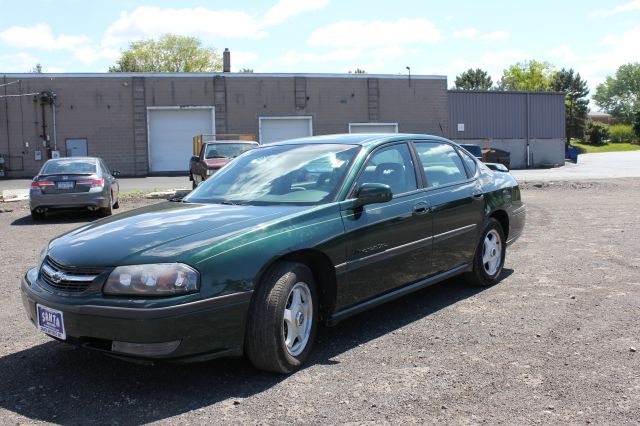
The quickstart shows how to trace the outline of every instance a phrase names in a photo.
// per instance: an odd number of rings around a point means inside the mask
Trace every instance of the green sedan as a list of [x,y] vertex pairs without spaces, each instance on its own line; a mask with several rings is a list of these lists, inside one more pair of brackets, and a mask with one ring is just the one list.
[[309,356],[319,323],[332,325],[352,315],[462,273],[473,284],[487,286],[499,281],[508,245],[520,237],[525,221],[525,209],[517,183],[508,172],[492,170],[450,140],[428,135],[353,135],[314,137],[273,143],[244,153],[181,200],[168,201],[93,222],[52,240],[42,252],[39,266],[28,271],[21,283],[23,305],[36,328],[57,339],[120,357],[148,360],[194,361],[245,354],[257,368],[286,374],[299,368]]

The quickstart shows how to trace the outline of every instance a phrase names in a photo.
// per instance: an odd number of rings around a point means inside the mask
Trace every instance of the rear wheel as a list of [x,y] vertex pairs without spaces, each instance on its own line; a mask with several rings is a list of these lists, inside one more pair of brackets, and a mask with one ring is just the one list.
[[108,204],[108,207],[106,207],[100,208],[100,215],[104,217],[112,215],[113,203],[113,195],[114,194],[110,193]]
[[489,286],[495,284],[498,280],[503,268],[506,252],[506,247],[504,233],[501,225],[497,220],[490,218],[486,223],[479,243],[477,247],[473,261],[473,270],[466,274],[467,281],[471,284],[479,286]]
[[35,210],[31,210],[31,216],[34,221],[39,221],[45,219],[45,212],[38,212]]
[[310,354],[317,329],[318,315],[319,310],[316,285],[310,269],[303,264],[291,262],[279,262],[268,271],[257,289],[249,314],[245,346],[247,355],[256,368],[279,373],[290,373],[300,368]]

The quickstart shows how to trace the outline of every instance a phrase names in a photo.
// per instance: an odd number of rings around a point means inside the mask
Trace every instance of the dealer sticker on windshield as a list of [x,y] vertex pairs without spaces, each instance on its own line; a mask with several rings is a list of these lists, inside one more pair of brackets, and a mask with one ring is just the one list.
[[66,334],[64,326],[63,312],[37,304],[38,326],[39,330],[45,333],[63,340],[66,340]]

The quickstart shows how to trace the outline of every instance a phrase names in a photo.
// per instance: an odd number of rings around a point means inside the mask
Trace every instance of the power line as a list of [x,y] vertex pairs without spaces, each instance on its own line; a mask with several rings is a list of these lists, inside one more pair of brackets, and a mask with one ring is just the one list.
[[15,80],[17,81],[8,82],[10,83],[0,84],[0,87],[8,86],[14,84],[18,83],[21,81],[19,80]]
[[20,94],[6,95],[0,95],[0,99],[5,98],[18,97],[31,96],[38,95],[41,93],[39,92],[35,92],[33,93]]

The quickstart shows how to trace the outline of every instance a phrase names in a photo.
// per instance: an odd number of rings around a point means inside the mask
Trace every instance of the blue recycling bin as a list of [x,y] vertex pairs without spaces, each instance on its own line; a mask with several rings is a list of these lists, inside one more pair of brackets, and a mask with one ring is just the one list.
[[565,156],[565,158],[570,160],[576,163],[576,165],[578,161],[579,149],[580,148],[570,145],[567,150]]

